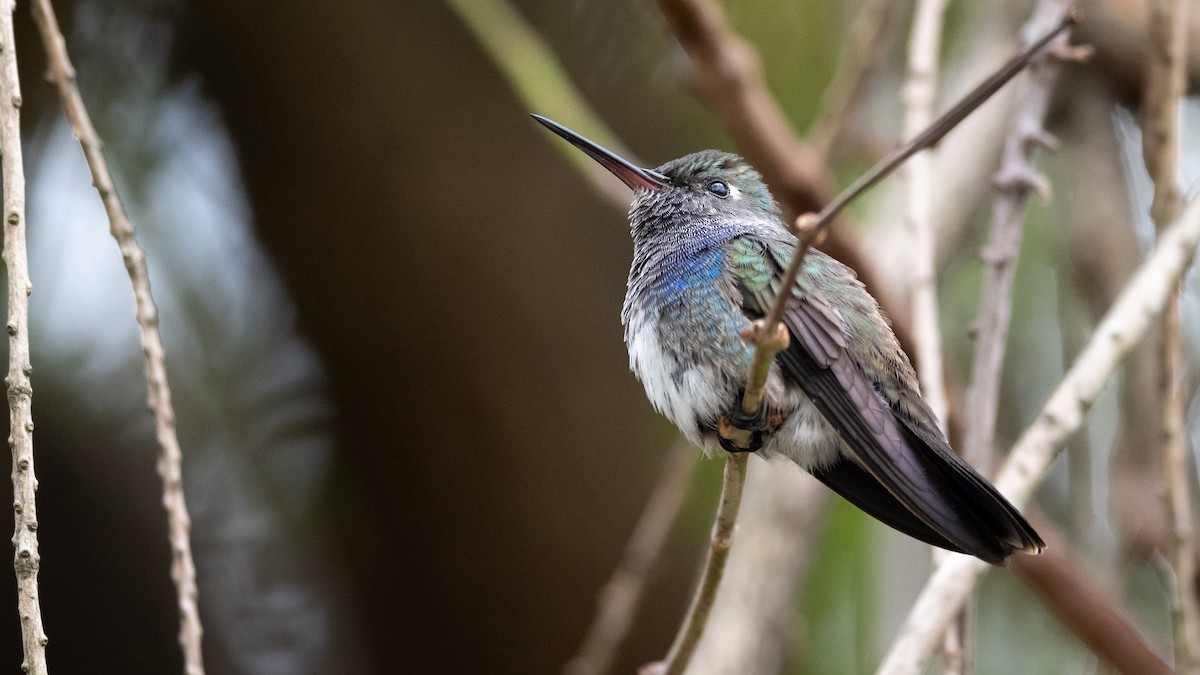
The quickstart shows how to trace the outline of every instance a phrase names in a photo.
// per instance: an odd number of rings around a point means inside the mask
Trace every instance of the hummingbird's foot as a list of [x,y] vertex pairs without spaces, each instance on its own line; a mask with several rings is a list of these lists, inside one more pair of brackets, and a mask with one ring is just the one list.
[[720,418],[717,429],[721,447],[728,452],[751,452],[759,450],[763,444],[764,432],[773,428],[765,412],[765,407],[761,404],[756,412],[748,413],[743,410],[740,404],[743,394],[740,390],[737,399],[739,403],[729,414]]
[[718,433],[718,439],[721,447],[726,451],[732,453],[753,452],[761,449],[763,442],[763,435],[761,431],[750,432],[749,439],[749,443],[747,447],[742,447],[736,444],[734,440],[726,438]]
[[730,425],[735,428],[751,432],[760,432],[768,430],[773,426],[767,417],[764,405],[760,403],[758,409],[752,413],[745,412],[741,405],[744,394],[744,390],[740,388],[736,399],[738,403],[727,416]]

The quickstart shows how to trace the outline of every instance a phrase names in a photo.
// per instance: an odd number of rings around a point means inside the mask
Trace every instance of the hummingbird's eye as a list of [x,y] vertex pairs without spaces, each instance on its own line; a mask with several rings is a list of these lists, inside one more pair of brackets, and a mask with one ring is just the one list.
[[719,180],[715,180],[707,184],[707,190],[711,193],[720,198],[725,198],[729,196],[730,190],[725,182]]

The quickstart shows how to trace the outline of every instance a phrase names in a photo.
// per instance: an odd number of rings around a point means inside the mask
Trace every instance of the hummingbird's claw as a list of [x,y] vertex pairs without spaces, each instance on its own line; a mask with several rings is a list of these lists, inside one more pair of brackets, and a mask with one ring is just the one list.
[[745,412],[740,403],[744,396],[744,389],[739,389],[736,399],[739,403],[727,416],[729,422],[732,427],[746,431],[757,432],[766,431],[773,426],[766,416],[764,404],[760,403],[758,409],[752,413]]
[[740,389],[736,399],[739,403],[729,414],[720,418],[717,431],[721,447],[728,452],[749,452],[756,451],[763,446],[763,433],[773,427],[765,412],[765,406],[760,404],[758,410],[752,413],[748,413],[743,410],[740,404],[745,392]]
[[719,445],[726,451],[731,453],[754,452],[760,449],[763,445],[763,435],[761,431],[755,431],[750,433],[750,439],[747,447],[742,447],[736,444],[734,440],[726,438],[718,434]]

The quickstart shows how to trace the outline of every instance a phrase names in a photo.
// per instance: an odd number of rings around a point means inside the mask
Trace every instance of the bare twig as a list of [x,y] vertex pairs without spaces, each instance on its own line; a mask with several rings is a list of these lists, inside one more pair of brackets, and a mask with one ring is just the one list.
[[618,648],[627,634],[645,587],[650,570],[662,551],[666,538],[683,502],[688,482],[700,455],[681,434],[674,443],[664,463],[664,469],[627,544],[619,564],[600,596],[596,615],[577,655],[569,662],[564,670],[568,675],[599,675],[609,671]]
[[[992,239],[984,250],[985,276],[976,329],[976,344],[970,382],[967,389],[963,456],[984,474],[988,474],[992,462],[993,442],[999,405],[1001,376],[1011,315],[1012,291],[1027,204],[1032,192],[1049,189],[1031,164],[1037,148],[1052,142],[1042,125],[1049,103],[1051,88],[1058,71],[1054,57],[1048,55],[1031,69],[1030,77],[1024,81],[1005,144],[1004,154],[995,181],[1000,193],[994,205]],[[1069,0],[1047,0],[1041,3],[1024,31],[1031,39],[1064,16],[1070,5]],[[1062,36],[1055,45],[1060,52],[1066,48],[1066,37]]]
[[[1011,313],[1011,296],[1026,206],[1031,192],[1040,184],[1031,163],[1034,152],[1049,139],[1041,124],[1048,106],[1052,82],[1057,74],[1053,55],[1046,54],[1032,66],[1030,77],[1024,81],[1005,147],[997,182],[1002,193],[995,203],[993,218],[993,237],[984,256],[986,269],[971,379],[967,389],[964,440],[961,452],[966,460],[985,474],[989,473],[999,400],[1002,367]],[[1069,15],[1069,0],[1056,0],[1042,3],[1024,30],[1029,43]],[[969,632],[967,618],[973,610],[969,599],[958,619],[950,624],[946,633]],[[1060,34],[1050,46],[1062,52],[1067,48],[1066,36]],[[964,657],[965,668],[970,669],[969,657]],[[963,639],[964,650],[969,650],[969,641]]]
[[110,222],[110,230],[118,245],[132,284],[146,365],[148,404],[155,418],[155,432],[160,451],[157,467],[163,486],[163,502],[168,518],[168,532],[172,556],[171,575],[176,586],[180,623],[179,639],[183,651],[185,671],[189,675],[200,675],[204,672],[201,651],[202,630],[197,605],[196,575],[189,538],[190,524],[182,484],[182,455],[175,429],[175,419],[167,377],[164,351],[158,327],[158,313],[151,293],[144,253],[136,241],[134,227],[127,215],[113,182],[100,140],[93,126],[75,82],[75,72],[66,50],[64,38],[49,0],[38,0],[32,9],[48,58],[51,76],[58,89],[67,117],[81,145],[96,188],[101,198]]
[[[942,424],[947,418],[947,403],[942,365],[934,256],[935,237],[932,228],[932,158],[929,152],[919,152],[907,164],[904,174],[909,194],[906,224],[910,232],[911,295],[913,332],[916,339],[916,358],[923,397]],[[919,0],[916,7],[908,54],[908,68],[903,93],[905,108],[904,133],[906,137],[915,137],[932,121],[938,74],[937,62],[946,0]]]
[[7,386],[10,417],[10,446],[12,454],[13,509],[15,522],[13,544],[23,651],[22,672],[43,675],[47,672],[45,648],[47,641],[42,622],[38,582],[40,559],[38,544],[36,499],[37,481],[34,472],[31,368],[29,339],[28,298],[31,291],[26,247],[25,186],[20,128],[21,97],[13,25],[14,0],[5,0],[0,8],[0,104],[0,171],[3,175],[4,240],[3,259],[7,272],[7,291],[8,313],[6,326],[9,337]]
[[[1162,429],[1163,475],[1167,498],[1167,537],[1166,556],[1171,566],[1174,583],[1171,605],[1174,633],[1175,669],[1181,673],[1200,673],[1200,612],[1195,593],[1195,561],[1192,545],[1192,512],[1188,493],[1191,462],[1188,454],[1182,380],[1182,337],[1180,332],[1178,296],[1176,292],[1169,300],[1162,319],[1162,347],[1159,357],[1163,407]],[[1149,39],[1144,114],[1143,149],[1147,168],[1156,188],[1150,214],[1160,229],[1177,217],[1181,201],[1177,186],[1178,108],[1185,89],[1185,65],[1187,41],[1185,4],[1180,0],[1155,0],[1150,2]]]
[[[1084,415],[1124,356],[1143,335],[1164,306],[1190,264],[1200,243],[1200,201],[1192,202],[1182,217],[1163,233],[1156,248],[1122,292],[1031,425],[1021,434],[996,481],[997,488],[1016,505],[1024,505],[1063,442],[1082,425]],[[911,609],[879,672],[891,675],[919,672],[951,617],[957,612],[985,569],[985,563],[967,556],[954,555],[933,573]]]
[[819,549],[816,545],[830,493],[818,480],[794,467],[763,465],[748,473],[745,494],[737,527],[737,546],[731,551],[724,578],[708,622],[716,629],[706,632],[687,671],[688,675],[727,675],[731,673],[781,673],[793,656],[793,647],[803,642],[796,639],[797,594],[808,577],[808,570]]
[[704,631],[708,616],[712,608],[732,543],[745,477],[748,453],[727,453],[722,491],[707,555],[696,594],[664,662],[647,666],[642,672],[667,675],[678,675],[684,671]]
[[[903,171],[908,193],[905,223],[908,233],[911,317],[915,343],[917,371],[923,397],[943,428],[949,415],[944,377],[935,267],[935,236],[932,223],[933,163],[930,150],[914,154]],[[938,75],[938,58],[946,4],[945,0],[917,0],[910,37],[906,77],[902,96],[905,108],[904,137],[915,137],[932,122]],[[969,607],[948,628],[942,641],[943,670],[946,675],[959,675],[970,670],[970,650],[967,621]],[[932,553],[935,564],[944,557],[938,548]]]
[[1160,655],[1160,650],[1147,643],[1142,631],[1130,623],[1131,612],[1107,594],[1102,586],[1083,572],[1081,562],[1057,528],[1045,520],[1036,522],[1037,530],[1048,545],[1046,554],[1036,556],[1016,556],[1012,561],[1015,575],[1038,594],[1044,605],[1102,661],[1122,673],[1136,673],[1140,675],[1165,675],[1173,671]]

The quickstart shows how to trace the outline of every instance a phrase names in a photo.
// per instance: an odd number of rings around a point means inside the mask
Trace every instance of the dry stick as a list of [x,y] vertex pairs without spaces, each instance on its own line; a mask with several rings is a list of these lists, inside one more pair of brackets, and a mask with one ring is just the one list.
[[[1076,21],[1074,15],[1064,16],[1057,27],[1027,50],[1015,56],[915,138],[883,159],[844,190],[818,214],[806,214],[799,217],[793,229],[799,241],[780,284],[780,291],[765,318],[754,322],[742,335],[755,349],[755,355],[741,404],[746,413],[758,411],[763,399],[769,368],[776,354],[788,345],[788,331],[782,323],[783,312],[791,300],[799,270],[810,247],[819,242],[834,219],[850,202],[891,173],[916,152],[933,146],[951,129],[1016,74],[1052,39]],[[654,664],[654,673],[660,668],[670,675],[683,671],[704,629],[726,559],[745,474],[746,453],[730,453],[727,460],[721,500],[709,554],[702,572],[700,585],[667,658],[662,664]],[[741,447],[749,447],[750,432],[732,426],[724,416],[718,426],[719,434]]]
[[[1042,125],[1048,107],[1052,84],[1057,74],[1054,54],[1048,54],[1045,60],[1035,65],[1019,97],[1020,103],[1013,116],[1000,167],[994,180],[999,193],[993,211],[992,239],[982,253],[985,266],[985,276],[976,329],[976,344],[971,379],[967,389],[963,456],[985,474],[989,474],[1000,394],[1000,382],[1011,315],[1012,291],[1025,214],[1030,196],[1035,191],[1047,192],[1049,188],[1044,179],[1037,174],[1031,163],[1037,148],[1054,143]],[[1035,36],[1065,13],[1071,3],[1063,0],[1044,0],[1028,23],[1025,33]],[[1066,54],[1065,35],[1055,46],[1059,54]]]
[[[984,251],[985,275],[976,332],[976,342],[970,382],[967,387],[962,456],[986,476],[990,472],[1005,347],[1011,318],[1012,290],[1027,204],[1033,190],[1043,184],[1031,163],[1037,149],[1051,141],[1041,125],[1049,104],[1051,86],[1059,70],[1053,65],[1054,55],[1048,54],[1033,66],[1017,97],[1018,103],[1005,143],[1001,164],[995,182],[1000,194],[994,206],[992,239]],[[1023,32],[1028,36],[1038,35],[1065,14],[1070,0],[1052,0],[1041,2]],[[968,601],[957,621],[951,624],[947,634],[956,632],[955,627],[966,627],[974,605]],[[1066,38],[1063,34],[1054,45],[1060,53],[1066,50]]]
[[[1144,335],[1152,320],[1160,313],[1191,262],[1200,243],[1200,200],[1193,200],[1180,220],[1172,224],[1159,238],[1158,246],[1130,280],[1037,416],[1016,442],[996,481],[996,487],[1016,506],[1025,504],[1063,442],[1082,425],[1084,415],[1124,356]],[[983,573],[986,563],[967,556],[955,555],[933,573],[912,608],[878,672],[891,675],[919,673],[942,632]]]
[[731,551],[724,578],[708,622],[717,627],[705,633],[687,670],[688,675],[727,675],[731,673],[778,673],[784,671],[796,642],[795,620],[797,593],[802,590],[815,556],[816,546],[831,492],[815,478],[795,468],[763,467],[747,474],[744,498],[737,526],[737,546]]
[[[1182,382],[1183,376],[1182,337],[1180,332],[1178,296],[1176,291],[1169,300],[1162,319],[1163,342],[1159,357],[1163,407],[1162,427],[1163,477],[1167,501],[1167,535],[1166,556],[1173,572],[1174,586],[1171,603],[1176,671],[1182,673],[1200,673],[1200,613],[1195,594],[1195,560],[1192,548],[1192,513],[1188,492],[1190,475]],[[1186,9],[1182,0],[1156,0],[1150,2],[1149,39],[1144,114],[1143,148],[1147,170],[1155,185],[1151,214],[1159,230],[1178,216],[1181,200],[1177,186],[1178,108],[1185,89],[1186,29]]]
[[660,553],[686,493],[689,480],[701,454],[680,434],[664,462],[664,469],[626,546],[620,562],[600,595],[597,612],[578,653],[565,667],[564,672],[569,675],[599,675],[610,671],[618,646],[623,642],[631,626],[650,571]]
[[683,673],[702,636],[718,590],[731,547],[744,484],[748,453],[727,453],[723,477],[723,485],[707,556],[696,593],[665,660],[660,664],[653,664],[642,669],[643,673],[670,675],[679,675]]
[[[916,346],[916,358],[922,394],[937,418],[944,426],[948,409],[942,364],[934,254],[935,240],[932,221],[932,158],[929,152],[922,152],[913,156],[905,168],[904,176],[908,187],[908,208],[905,221],[910,232],[912,325]],[[915,12],[908,56],[908,68],[902,95],[905,107],[904,133],[907,138],[919,134],[932,120],[938,73],[938,57],[946,0],[918,0]]]
[[[948,416],[934,261],[935,236],[932,223],[933,165],[931,152],[926,151],[915,154],[905,167],[904,176],[908,191],[905,225],[909,233],[910,272],[911,276],[910,299],[918,378],[922,393],[943,430]],[[938,57],[946,5],[946,0],[918,0],[915,8],[908,52],[907,70],[902,95],[905,111],[903,128],[906,138],[917,134],[932,121],[938,75]],[[943,672],[947,675],[959,675],[970,670],[967,618],[969,611],[968,607],[946,632],[943,642]],[[936,565],[942,558],[942,550],[934,548],[931,554]]]
[[196,576],[189,539],[190,521],[185,502],[182,481],[182,455],[175,429],[175,419],[167,377],[164,351],[158,327],[158,312],[151,294],[145,255],[136,241],[134,228],[117,193],[98,137],[75,83],[75,72],[67,54],[64,38],[49,0],[38,0],[33,7],[33,15],[39,29],[48,58],[51,76],[58,89],[68,119],[81,145],[96,188],[101,198],[110,222],[110,231],[117,243],[132,284],[136,303],[136,315],[146,360],[146,374],[148,385],[148,404],[154,415],[156,437],[160,448],[157,469],[163,484],[163,502],[168,518],[168,535],[172,554],[171,575],[176,586],[180,616],[180,643],[183,651],[185,671],[188,675],[202,675],[201,637],[202,631],[197,604]]
[[19,113],[21,97],[17,67],[13,23],[14,0],[5,0],[0,8],[0,98],[4,103],[0,108],[0,171],[3,175],[4,238],[2,255],[7,272],[9,363],[6,381],[10,414],[10,446],[12,453],[13,508],[15,521],[13,546],[23,650],[22,671],[39,675],[47,673],[45,646],[48,641],[43,629],[38,584],[40,557],[38,549],[36,499],[37,482],[34,472],[31,367],[29,342],[28,297],[31,291],[25,237],[25,191]]

